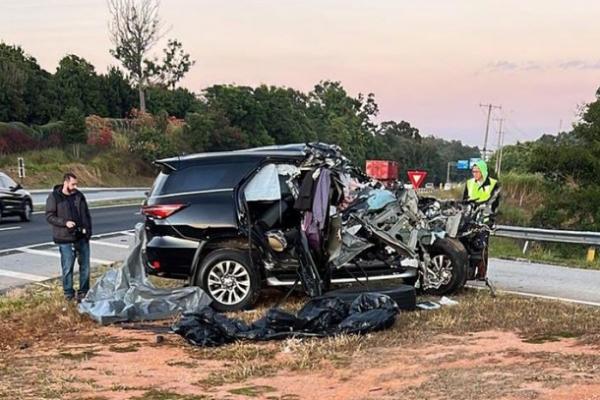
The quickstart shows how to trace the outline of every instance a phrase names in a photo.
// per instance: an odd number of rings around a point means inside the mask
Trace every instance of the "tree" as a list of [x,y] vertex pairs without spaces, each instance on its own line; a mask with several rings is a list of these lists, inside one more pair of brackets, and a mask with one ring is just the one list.
[[132,108],[136,107],[135,92],[125,77],[122,71],[113,66],[109,68],[108,74],[100,76],[103,97],[106,105],[107,115],[113,118],[124,118]]
[[57,110],[54,91],[52,87],[52,77],[48,72],[41,69],[35,58],[27,55],[21,47],[0,43],[0,121],[21,121],[27,123],[44,124],[52,118],[60,115]]
[[313,129],[317,134],[320,141],[338,144],[358,165],[362,165],[367,157],[367,151],[377,130],[377,126],[373,120],[378,113],[378,107],[374,99],[374,95],[370,94],[366,97],[360,94],[355,98],[350,97],[340,82],[324,81],[315,86],[313,90],[308,94],[308,107],[307,112],[311,121]]
[[75,107],[68,107],[63,116],[64,128],[64,132],[63,136],[65,144],[69,144],[86,143],[86,131],[85,118],[81,111]]
[[102,80],[97,74],[93,65],[83,58],[71,54],[64,57],[60,60],[57,70],[54,76],[54,81],[57,92],[60,105],[60,112],[63,113],[69,108],[73,107],[81,111],[84,115],[97,114],[103,116],[107,116],[108,112],[102,90]]
[[169,90],[162,86],[150,86],[147,90],[147,108],[149,112],[155,114],[162,110],[167,111],[169,115],[179,118],[184,118],[187,113],[194,112],[198,109],[200,102],[193,93],[184,88],[177,88],[173,90]]
[[196,61],[190,59],[190,54],[183,52],[182,43],[176,40],[170,39],[168,42],[167,46],[163,51],[164,55],[161,64],[156,60],[147,62],[149,70],[149,75],[156,76],[159,82],[164,86],[173,90],[175,86],[185,75]]
[[118,59],[129,73],[130,79],[135,82],[139,95],[139,105],[142,112],[146,112],[145,89],[154,78],[168,87],[174,88],[175,84],[187,73],[194,62],[190,58],[189,54],[183,52],[181,43],[176,40],[169,40],[165,50],[162,65],[155,59],[151,61],[150,52],[165,33],[158,13],[160,0],[146,0],[138,2],[137,0],[109,0],[109,9],[111,16],[109,27],[111,40],[115,48],[110,50],[111,55]]
[[391,121],[386,121],[381,123],[379,130],[379,133],[383,135],[391,135],[419,141],[422,140],[418,129],[411,126],[409,122],[403,121],[399,122]]

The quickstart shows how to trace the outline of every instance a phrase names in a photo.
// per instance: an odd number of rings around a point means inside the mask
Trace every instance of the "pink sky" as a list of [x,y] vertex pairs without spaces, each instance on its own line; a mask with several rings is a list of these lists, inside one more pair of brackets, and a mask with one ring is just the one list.
[[[600,82],[600,25],[596,22],[600,12],[600,1],[521,1],[465,1],[435,0],[421,1],[284,1],[249,1],[162,0],[161,15],[166,25],[173,25],[167,37],[179,38],[197,62],[181,84],[193,91],[218,83],[285,85],[307,91],[322,79],[340,80],[351,94],[374,92],[380,108],[379,120],[407,120],[424,133],[461,141],[482,147],[486,116],[478,104],[491,102],[503,106],[503,116],[508,118],[506,142],[533,139],[544,133],[556,133],[561,122],[564,130],[576,119],[578,106],[593,99]],[[1,0],[0,5],[0,41],[21,46],[52,73],[60,58],[70,52],[88,59],[101,72],[116,62],[108,53],[110,46],[107,31],[108,11],[104,0]],[[494,128],[488,147],[494,149],[497,141]]]

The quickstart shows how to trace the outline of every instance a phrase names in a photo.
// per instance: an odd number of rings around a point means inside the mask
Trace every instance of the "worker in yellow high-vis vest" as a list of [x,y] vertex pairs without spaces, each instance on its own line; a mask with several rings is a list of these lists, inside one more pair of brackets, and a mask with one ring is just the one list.
[[[463,200],[481,204],[491,202],[489,210],[490,214],[486,215],[482,222],[483,222],[491,227],[494,223],[495,217],[495,213],[499,203],[499,193],[500,187],[499,183],[496,179],[489,177],[487,164],[482,160],[478,160],[472,167],[472,178],[467,180],[463,196]],[[477,266],[475,278],[479,280],[486,280],[487,275],[488,257],[489,233],[486,232],[480,239],[481,246],[476,247],[482,247],[480,256],[482,257]]]
[[499,196],[496,195],[500,187],[499,183],[496,179],[489,177],[487,164],[484,160],[479,160],[472,166],[472,178],[467,180],[463,196],[463,200],[468,201],[472,201],[476,203],[484,203],[492,199],[491,209],[494,213],[499,203]]

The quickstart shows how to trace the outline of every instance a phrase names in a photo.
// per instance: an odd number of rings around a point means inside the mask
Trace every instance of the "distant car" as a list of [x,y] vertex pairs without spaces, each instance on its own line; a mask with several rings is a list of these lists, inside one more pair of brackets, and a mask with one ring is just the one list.
[[434,184],[430,182],[429,182],[425,184],[425,188],[428,189],[433,190],[434,188]]
[[4,173],[0,172],[0,221],[1,223],[4,217],[13,216],[19,216],[22,221],[26,222],[30,221],[32,217],[33,205],[31,194],[7,175]]

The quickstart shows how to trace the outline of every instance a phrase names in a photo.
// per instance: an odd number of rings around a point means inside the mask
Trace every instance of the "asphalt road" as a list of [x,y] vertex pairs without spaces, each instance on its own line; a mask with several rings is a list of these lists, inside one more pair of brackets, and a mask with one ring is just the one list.
[[[506,292],[529,296],[540,297],[600,306],[600,271],[580,269],[518,261],[490,259],[489,276],[496,288]],[[6,219],[0,225],[0,293],[12,287],[60,276],[58,251],[55,245],[47,243],[52,240],[49,226],[46,222],[43,214],[39,213],[34,215],[32,222],[22,223],[15,219]],[[139,206],[113,206],[91,209],[95,237],[92,241],[92,265],[108,264],[124,259],[133,240],[132,231],[136,223],[142,221],[139,211]],[[478,283],[469,282],[475,286],[482,286]]]
[[[0,225],[0,251],[52,241],[51,231],[50,227],[46,221],[43,213],[35,213],[31,222],[22,223],[18,218],[13,218],[5,217]],[[110,206],[112,207],[91,208],[90,211],[92,217],[93,233],[95,235],[132,229],[136,223],[143,220],[139,213],[139,206]]]
[[495,259],[491,259],[488,275],[497,288],[511,293],[532,295],[539,297],[546,297],[600,306],[600,271],[565,267],[545,264]]

